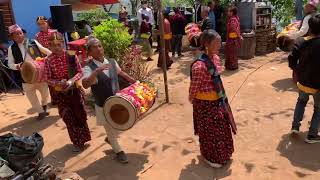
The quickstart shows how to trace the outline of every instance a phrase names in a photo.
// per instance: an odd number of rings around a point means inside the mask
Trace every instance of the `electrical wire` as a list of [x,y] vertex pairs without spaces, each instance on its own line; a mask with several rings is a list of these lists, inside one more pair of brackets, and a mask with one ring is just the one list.
[[[273,62],[274,61],[269,61],[261,65],[247,75],[245,79],[239,87],[236,92],[233,96],[230,102],[231,105],[232,103],[236,96],[237,96],[244,85],[248,80],[252,74],[253,74],[259,70],[266,65]],[[279,58],[281,55],[280,55],[275,58],[275,59]]]

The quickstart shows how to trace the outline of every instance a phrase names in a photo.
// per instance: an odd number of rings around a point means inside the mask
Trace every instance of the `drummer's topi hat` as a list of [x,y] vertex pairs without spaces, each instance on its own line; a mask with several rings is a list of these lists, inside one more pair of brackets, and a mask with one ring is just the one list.
[[8,27],[9,36],[10,35],[11,35],[16,32],[18,31],[22,31],[22,29],[19,25],[15,24]]

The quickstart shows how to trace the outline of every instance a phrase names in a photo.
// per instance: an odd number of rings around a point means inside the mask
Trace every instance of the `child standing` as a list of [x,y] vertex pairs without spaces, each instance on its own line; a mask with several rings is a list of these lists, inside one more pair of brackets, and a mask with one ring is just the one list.
[[318,129],[320,122],[320,70],[319,72],[320,63],[319,59],[320,55],[320,13],[310,18],[309,23],[309,28],[310,36],[297,40],[296,44],[293,51],[289,56],[289,64],[290,68],[297,72],[298,78],[298,82],[299,94],[298,101],[296,105],[294,115],[294,119],[292,125],[292,133],[298,133],[299,131],[304,114],[306,105],[308,104],[309,96],[313,96],[314,100],[314,113],[311,122],[308,135],[305,141],[311,144],[320,142],[320,137],[318,134]]
[[237,8],[233,6],[228,9],[227,31],[227,38],[225,50],[226,59],[225,62],[225,66],[227,70],[237,70],[238,68],[238,50],[239,50],[241,46],[241,42],[243,39],[240,32],[240,20],[238,16],[238,12]]

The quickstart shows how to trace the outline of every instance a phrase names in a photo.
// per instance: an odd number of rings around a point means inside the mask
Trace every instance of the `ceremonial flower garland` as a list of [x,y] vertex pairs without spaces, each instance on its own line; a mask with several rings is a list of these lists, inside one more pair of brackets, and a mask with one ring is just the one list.
[[122,90],[118,93],[117,94],[126,98],[133,103],[134,106],[138,109],[141,114],[144,113],[150,109],[154,102],[157,92],[157,91],[153,86],[151,83],[137,82],[136,83]]

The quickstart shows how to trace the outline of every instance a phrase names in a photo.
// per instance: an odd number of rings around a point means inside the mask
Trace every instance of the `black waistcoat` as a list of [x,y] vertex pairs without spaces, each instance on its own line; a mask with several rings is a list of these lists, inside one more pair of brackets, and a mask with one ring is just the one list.
[[[98,83],[91,86],[92,93],[95,99],[95,104],[101,107],[104,105],[105,100],[114,95],[114,93],[112,87],[112,81],[104,72],[100,72],[97,76]],[[92,71],[93,71],[99,67],[92,61],[91,60],[88,64],[88,65]],[[112,68],[108,70],[110,71],[114,68]]]
[[[42,53],[37,45],[34,40],[30,40],[26,39],[24,43],[24,47],[26,48],[26,53],[27,53],[34,59],[36,59],[38,57],[44,57],[46,56]],[[24,61],[26,54],[22,54],[18,45],[15,41],[14,43],[11,47],[12,52],[14,59],[15,64],[18,64],[24,62]]]

